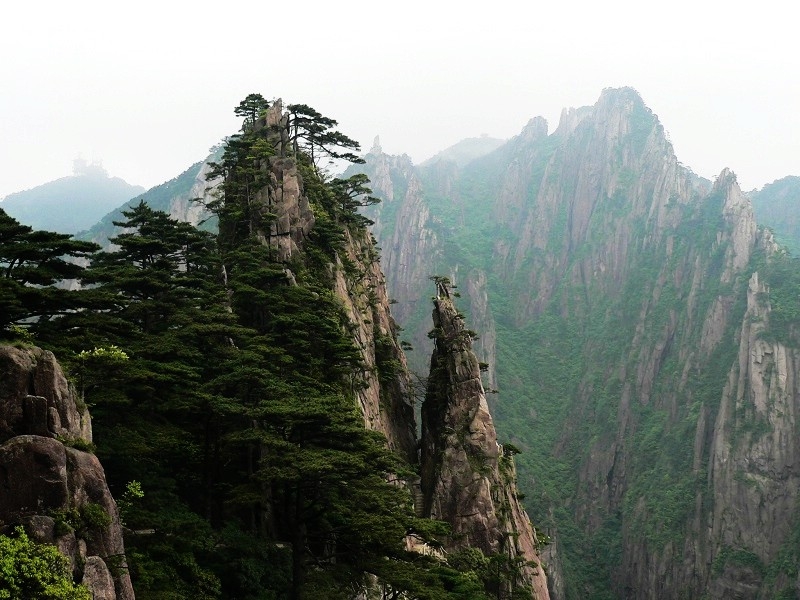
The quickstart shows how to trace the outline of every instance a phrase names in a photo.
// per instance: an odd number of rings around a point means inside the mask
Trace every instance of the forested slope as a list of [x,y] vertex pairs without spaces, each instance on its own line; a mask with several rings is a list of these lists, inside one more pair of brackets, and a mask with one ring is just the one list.
[[780,252],[768,232],[758,231],[750,203],[725,169],[711,186],[679,163],[661,125],[633,89],[605,90],[595,106],[566,110],[552,134],[543,118],[532,119],[517,138],[464,166],[444,161],[418,168],[406,160],[371,151],[362,169],[384,201],[368,210],[383,254],[388,286],[407,336],[417,349],[425,347],[425,322],[421,316],[429,274],[449,277],[465,297],[465,313],[484,343],[477,350],[499,395],[490,396],[499,432],[524,451],[519,457],[521,484],[534,520],[547,523],[554,540],[547,563],[552,593],[559,598],[794,597],[798,564],[796,463],[797,359],[797,263]]
[[[374,201],[364,176],[333,179],[318,166],[322,156],[356,161],[357,143],[335,129],[336,122],[305,105],[287,105],[252,94],[237,107],[243,130],[229,138],[217,160],[206,163],[205,209],[219,221],[216,235],[140,202],[123,209],[108,251],[98,253],[96,245],[22,227],[1,212],[0,262],[6,267],[0,290],[3,336],[20,346],[34,342],[57,352],[81,400],[92,409],[97,456],[103,461],[112,492],[125,499],[126,563],[138,598],[412,598],[444,600],[493,597],[531,597],[532,558],[509,562],[503,544],[472,551],[462,542],[453,547],[465,550],[448,557],[438,551],[452,526],[419,513],[412,494],[419,467],[410,382],[378,263],[378,252],[357,209]],[[82,281],[81,289],[67,290],[50,285],[65,277]],[[496,494],[515,495],[512,479]],[[197,181],[197,173],[187,172],[180,179]]]

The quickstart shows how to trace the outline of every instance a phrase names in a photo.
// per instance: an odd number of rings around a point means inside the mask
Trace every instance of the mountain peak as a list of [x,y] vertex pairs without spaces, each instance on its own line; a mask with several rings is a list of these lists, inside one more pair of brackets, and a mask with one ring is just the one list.
[[600,97],[598,101],[598,105],[606,104],[611,105],[638,105],[645,108],[645,104],[638,91],[632,87],[626,86],[617,88],[604,88],[601,93]]
[[0,202],[0,207],[9,215],[23,224],[34,228],[62,233],[74,234],[91,226],[110,211],[145,191],[144,187],[132,185],[117,177],[111,178],[100,163],[94,162],[90,164],[82,159],[76,159],[73,166],[75,174],[52,181],[27,190],[8,195]]
[[[443,150],[421,164],[421,166],[431,165],[443,160],[450,161],[461,167],[474,160],[492,152],[505,143],[505,140],[490,137],[484,134],[479,137],[466,138]],[[546,122],[545,124],[545,136],[546,134]]]
[[93,161],[89,163],[81,157],[79,157],[73,160],[73,176],[88,176],[100,179],[105,179],[109,178],[108,172],[103,166],[102,161]]
[[374,139],[373,144],[370,150],[369,149],[369,154],[380,154],[383,152],[380,143],[380,136],[376,135]]

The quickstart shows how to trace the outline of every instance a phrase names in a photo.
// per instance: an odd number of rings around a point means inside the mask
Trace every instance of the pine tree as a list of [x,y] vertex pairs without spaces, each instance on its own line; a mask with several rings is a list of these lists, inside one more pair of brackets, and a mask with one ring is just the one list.
[[73,240],[70,235],[44,231],[35,231],[30,227],[21,224],[0,209],[0,332],[8,329],[10,325],[43,318],[48,318],[67,313],[81,307],[82,296],[54,285],[65,280],[80,279],[84,268],[77,262],[90,256],[100,248],[96,244]]

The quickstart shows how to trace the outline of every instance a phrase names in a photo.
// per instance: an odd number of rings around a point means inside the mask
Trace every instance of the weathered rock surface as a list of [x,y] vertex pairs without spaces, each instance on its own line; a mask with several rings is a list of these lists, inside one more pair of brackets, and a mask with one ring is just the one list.
[[[414,231],[415,238],[432,240],[423,253],[405,249],[401,261],[384,262],[390,293],[409,308],[400,323],[418,329],[429,274],[447,275],[460,285],[470,317],[478,317],[491,384],[501,390],[494,416],[525,451],[520,463],[526,493],[538,494],[537,484],[559,470],[538,506],[555,540],[547,567],[554,597],[586,597],[604,592],[627,598],[735,597],[768,598],[797,586],[781,564],[795,570],[800,559],[788,541],[797,529],[796,498],[796,350],[762,334],[769,325],[769,282],[753,275],[775,249],[767,234],[758,231],[752,209],[731,171],[724,169],[712,185],[679,163],[661,124],[632,89],[605,90],[595,106],[566,110],[552,135],[542,119],[533,119],[520,135],[481,160],[461,169],[443,163],[385,179],[393,189],[375,192],[401,198],[415,177],[420,183],[410,201],[429,235]],[[407,236],[400,206],[382,213],[376,236],[383,246]],[[577,585],[560,569],[559,559],[596,568]],[[560,543],[557,519],[565,519],[582,534],[570,544]],[[367,172],[397,159],[367,155]],[[543,454],[534,475],[525,469],[530,452]],[[516,362],[515,368],[493,371],[495,357]],[[425,275],[411,281],[408,263]],[[534,427],[551,433],[531,436]]]
[[522,579],[538,599],[549,598],[546,578],[538,557],[536,534],[517,497],[516,474],[511,456],[499,444],[482,385],[478,360],[472,349],[472,333],[464,327],[463,318],[455,309],[446,286],[438,283],[433,315],[435,343],[426,398],[422,408],[421,485],[424,504],[423,515],[449,522],[452,531],[445,545],[448,550],[470,547],[478,548],[487,555],[504,555],[513,560],[519,557],[525,565],[522,569]]
[[[773,585],[764,585],[765,568],[794,544],[791,523],[800,495],[800,440],[796,434],[800,416],[800,350],[765,336],[770,318],[769,287],[755,272],[750,279],[747,296],[747,310],[742,325],[737,363],[732,366],[713,428],[709,478],[716,501],[710,518],[711,540],[710,557],[717,562],[711,598],[762,598],[768,593],[775,594],[788,587],[797,593],[797,587],[781,571]],[[745,555],[751,559],[750,564],[742,564]]]
[[337,296],[343,303],[352,324],[354,340],[361,353],[364,369],[361,376],[363,382],[356,392],[366,428],[384,433],[391,450],[401,455],[410,465],[417,461],[416,428],[412,402],[412,392],[405,357],[397,342],[398,328],[390,312],[390,304],[374,241],[368,232],[347,232],[346,256],[363,274],[356,280],[346,277],[342,268],[337,269],[334,290]]
[[30,434],[92,441],[91,422],[88,412],[80,409],[54,356],[51,352],[36,348],[24,350],[4,345],[0,350],[0,441],[6,440],[15,435]]
[[125,566],[124,547],[117,506],[107,487],[102,466],[95,455],[64,445],[78,442],[91,443],[91,430],[88,410],[80,405],[52,353],[37,348],[25,349],[0,346],[0,417],[4,441],[0,448],[0,529],[7,531],[17,524],[25,525],[33,539],[40,543],[54,544],[70,559],[76,580],[85,582],[96,598],[111,600],[133,600],[134,594]]
[[[344,256],[338,256],[336,264],[331,264],[332,290],[345,309],[351,323],[353,339],[361,354],[363,369],[358,375],[358,384],[354,389],[367,428],[384,433],[390,449],[401,455],[410,463],[416,461],[416,429],[405,357],[396,338],[398,328],[390,312],[385,280],[380,267],[378,251],[369,232],[351,228],[345,232]],[[314,226],[315,218],[304,190],[304,185],[293,157],[271,157],[260,166],[269,174],[269,184],[256,193],[255,199],[264,215],[275,215],[259,233],[262,242],[274,248],[279,260],[288,263],[302,248],[304,241]],[[287,126],[282,103],[279,99],[270,106],[263,118],[256,123],[256,128],[269,127],[276,132]],[[286,269],[287,281],[292,282],[293,274]],[[350,272],[343,266],[343,261],[349,261]],[[275,143],[286,143],[283,137]]]

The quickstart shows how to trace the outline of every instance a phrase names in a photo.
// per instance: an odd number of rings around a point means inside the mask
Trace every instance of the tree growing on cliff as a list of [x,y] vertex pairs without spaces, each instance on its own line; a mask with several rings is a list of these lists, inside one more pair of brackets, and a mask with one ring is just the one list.
[[31,227],[22,225],[0,209],[0,333],[13,324],[40,318],[48,318],[72,311],[79,307],[84,296],[54,286],[60,281],[81,278],[85,270],[80,262],[95,253],[100,247],[93,243],[73,240],[70,235],[44,231],[34,231]]
[[260,94],[256,93],[252,93],[247,95],[234,110],[235,115],[243,118],[243,129],[252,128],[259,117],[269,106],[269,102]]
[[364,163],[363,159],[353,153],[361,148],[359,143],[334,128],[339,124],[336,120],[324,116],[316,110],[305,104],[292,104],[287,107],[289,138],[296,158],[302,150],[306,154],[319,173],[318,162],[322,157],[347,161],[353,163]]

